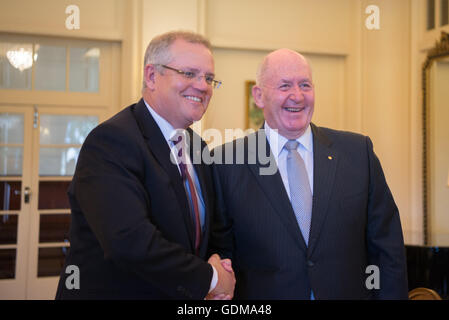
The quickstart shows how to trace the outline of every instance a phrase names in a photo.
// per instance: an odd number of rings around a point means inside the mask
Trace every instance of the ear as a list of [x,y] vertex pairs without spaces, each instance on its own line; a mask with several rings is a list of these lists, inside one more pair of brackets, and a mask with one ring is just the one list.
[[155,84],[156,70],[155,66],[153,64],[149,64],[145,66],[144,71],[144,77],[146,85],[146,87],[152,90],[155,88]]
[[263,95],[262,90],[259,86],[255,85],[252,88],[252,94],[255,102],[258,107],[262,109],[264,108],[262,96]]

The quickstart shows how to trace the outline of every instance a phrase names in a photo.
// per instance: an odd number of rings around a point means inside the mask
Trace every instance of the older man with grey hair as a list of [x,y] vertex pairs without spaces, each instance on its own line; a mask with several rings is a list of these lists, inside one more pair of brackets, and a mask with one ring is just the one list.
[[[285,48],[272,52],[265,57],[257,74],[257,82],[252,91],[257,106],[263,110],[265,122],[258,132],[223,146],[214,151],[226,158],[226,153],[241,149],[246,160],[244,164],[219,163],[214,168],[217,198],[217,208],[211,241],[213,250],[232,260],[236,276],[235,299],[407,299],[407,280],[405,252],[399,213],[387,184],[379,161],[374,152],[371,140],[366,136],[317,126],[311,122],[315,106],[315,90],[309,63],[303,55]],[[265,156],[265,150],[269,150],[277,168],[271,175],[260,173],[266,165],[260,158]],[[257,155],[257,163],[248,162],[252,155]]]

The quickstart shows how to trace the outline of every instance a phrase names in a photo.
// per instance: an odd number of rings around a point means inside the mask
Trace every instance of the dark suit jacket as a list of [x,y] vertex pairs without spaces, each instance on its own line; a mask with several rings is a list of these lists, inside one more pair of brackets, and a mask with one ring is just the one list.
[[[212,250],[218,250],[224,256],[232,259],[237,281],[235,299],[310,299],[312,289],[316,299],[364,299],[368,298],[407,299],[407,282],[404,244],[398,211],[386,182],[378,159],[374,153],[372,144],[369,138],[357,134],[316,127],[312,124],[314,151],[314,171],[312,221],[308,248],[303,238],[278,170],[274,175],[260,175],[260,169],[264,167],[259,158],[251,164],[251,160],[262,146],[270,150],[263,130],[259,130],[260,136],[254,134],[215,149],[214,158],[233,152],[234,159],[238,149],[244,150],[245,164],[219,164],[214,167],[217,198],[217,214],[213,224]],[[374,272],[365,273],[367,265],[378,265],[380,273],[380,289],[367,290],[365,282]],[[371,277],[368,284],[375,284]]]
[[[190,216],[186,193],[177,166],[170,161],[170,150],[159,128],[141,99],[137,104],[131,105],[94,129],[87,137],[81,150],[73,179],[68,191],[71,208],[70,250],[63,268],[56,299],[202,299],[208,292],[213,272],[211,266],[204,260],[208,243],[210,214],[214,204],[213,184],[210,167],[203,164],[195,166],[206,208],[205,227],[199,257],[194,255],[194,226]],[[65,270],[67,265],[76,265],[80,271],[80,289],[67,290],[65,283],[67,276]],[[202,142],[196,145],[201,149],[207,146]]]

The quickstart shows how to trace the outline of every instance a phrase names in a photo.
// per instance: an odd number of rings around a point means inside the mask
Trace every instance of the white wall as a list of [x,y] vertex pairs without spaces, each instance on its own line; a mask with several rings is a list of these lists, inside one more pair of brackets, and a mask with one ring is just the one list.
[[408,232],[411,228],[410,203],[410,144],[410,56],[411,52],[410,35],[410,1],[404,0],[388,1],[384,0],[376,1],[363,1],[363,5],[374,4],[380,8],[380,30],[368,30],[362,27],[362,67],[360,71],[362,75],[362,131],[371,137],[374,144],[374,149],[381,162],[388,183],[400,211],[403,229]]
[[272,50],[282,47],[286,47],[303,52],[308,52],[338,54],[348,54],[351,44],[351,37],[356,5],[356,1],[350,0],[317,0],[313,1],[297,0],[247,0],[243,1],[233,0],[222,1],[218,0],[207,0],[206,26],[207,34],[215,45],[219,47],[266,49]]
[[[0,0],[0,30],[9,32],[70,37],[95,38],[100,39],[119,40],[123,37],[124,17],[122,13],[127,4],[127,0],[97,0],[93,1],[85,0],[41,0],[37,1],[29,0],[18,0],[14,1],[4,0]],[[80,29],[76,30],[70,30],[65,27],[65,22],[68,15],[65,13],[66,7],[72,4],[78,5],[80,12]]]

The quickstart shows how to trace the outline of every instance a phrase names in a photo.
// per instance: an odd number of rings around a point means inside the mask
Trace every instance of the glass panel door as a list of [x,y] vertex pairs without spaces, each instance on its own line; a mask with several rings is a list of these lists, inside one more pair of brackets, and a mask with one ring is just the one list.
[[16,107],[0,106],[0,299],[22,299],[26,298],[27,254],[28,232],[29,223],[30,205],[25,198],[25,192],[30,187],[31,146],[32,107]]
[[118,43],[84,40],[0,34],[0,299],[54,299],[63,260],[69,248],[68,231],[70,223],[69,206],[66,192],[75,169],[79,151],[85,137],[96,124],[120,109],[120,79],[115,76],[120,70],[120,47]]
[[33,154],[37,156],[38,161],[33,162],[34,179],[33,184],[36,191],[36,195],[33,200],[29,252],[29,266],[27,292],[27,298],[34,299],[53,299],[55,294],[58,281],[69,247],[70,207],[67,195],[67,191],[73,175],[81,146],[90,131],[99,124],[100,116],[99,111],[91,110],[87,111],[61,108],[38,107],[39,119],[38,130],[35,130],[33,140]]

